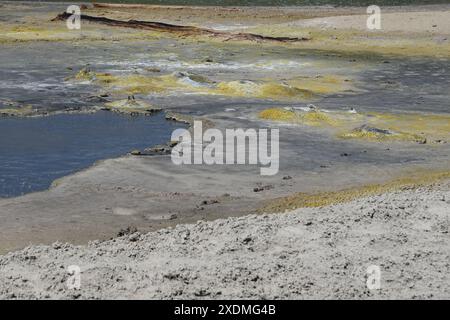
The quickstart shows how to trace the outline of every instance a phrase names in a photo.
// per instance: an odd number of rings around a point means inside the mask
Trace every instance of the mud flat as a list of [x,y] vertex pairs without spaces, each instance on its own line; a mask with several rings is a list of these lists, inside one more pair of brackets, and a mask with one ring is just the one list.
[[[431,186],[410,189],[367,197],[341,204],[318,208],[302,209],[282,214],[251,215],[239,218],[220,219],[213,222],[200,221],[194,224],[182,225],[145,234],[133,232],[106,242],[95,241],[86,246],[58,243],[47,246],[32,246],[0,257],[0,298],[5,299],[121,299],[125,298],[146,299],[201,299],[205,298],[244,299],[329,299],[333,298],[348,299],[450,299],[450,261],[448,240],[450,205],[450,185],[448,181]],[[81,286],[79,290],[67,289],[68,265],[78,265],[81,271]],[[378,266],[381,271],[380,289],[369,290],[366,285],[368,266]]]
[[[280,174],[270,177],[261,177],[257,166],[174,166],[166,153],[153,156],[125,156],[103,161],[88,169],[55,181],[49,190],[0,201],[0,252],[5,253],[33,244],[49,244],[57,240],[85,245],[89,240],[114,238],[122,229],[138,227],[140,232],[154,231],[177,225],[270,211],[281,211],[353,201],[359,197],[425,185],[443,180],[448,172],[450,140],[448,115],[450,75],[448,29],[449,5],[387,8],[386,30],[374,32],[361,29],[364,15],[361,8],[203,8],[88,6],[82,14],[122,21],[134,20],[196,27],[188,30],[221,30],[220,34],[239,33],[260,35],[265,38],[250,39],[214,37],[214,32],[194,35],[99,24],[86,21],[80,31],[68,31],[63,21],[51,21],[65,10],[66,5],[2,3],[3,18],[0,24],[1,88],[0,113],[17,117],[71,110],[91,110],[105,109],[122,113],[139,113],[160,110],[169,116],[177,114],[180,119],[201,119],[219,129],[234,128],[280,128]],[[271,37],[304,38],[309,40],[294,42],[265,41]],[[420,20],[419,26],[410,31],[407,24],[395,22]],[[389,183],[405,177],[417,177],[407,183]],[[310,209],[328,215],[330,209]],[[410,201],[401,195],[402,207]],[[229,223],[261,218],[251,217]],[[356,205],[350,212],[358,212]]]

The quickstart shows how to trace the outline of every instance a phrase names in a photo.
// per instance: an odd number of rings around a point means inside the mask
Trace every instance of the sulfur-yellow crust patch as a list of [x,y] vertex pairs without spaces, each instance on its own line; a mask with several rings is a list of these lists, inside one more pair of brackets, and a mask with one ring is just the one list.
[[32,19],[25,24],[11,23],[0,23],[0,43],[7,44],[20,42],[43,41],[61,42],[68,41],[86,42],[93,41],[105,41],[151,39],[159,39],[163,34],[159,32],[154,32],[146,30],[128,29],[118,29],[118,32],[111,32],[110,27],[85,23],[81,30],[69,30],[64,23],[58,23],[50,22],[50,17],[45,21],[39,20],[37,21]]
[[312,99],[318,95],[335,93],[353,90],[353,88],[350,80],[336,75],[323,75],[325,76],[307,77],[297,77],[279,82],[269,79],[257,81],[232,81],[219,83],[215,91],[219,94],[234,96],[251,97],[282,100],[302,99],[305,100]]
[[127,114],[148,114],[162,110],[159,108],[151,105],[143,101],[135,100],[134,97],[130,97],[127,99],[120,100],[107,103],[105,105],[105,109],[115,112]]
[[307,27],[289,26],[285,24],[269,25],[262,25],[246,29],[247,32],[252,32],[267,36],[273,36],[306,37],[311,40],[299,43],[285,44],[285,46],[294,47],[299,46],[303,49],[309,49],[325,51],[340,52],[348,54],[373,54],[407,56],[422,56],[450,58],[450,42],[437,42],[427,34],[416,34],[412,33],[405,37],[405,33],[401,32],[380,32],[345,29],[338,30],[332,29],[323,29],[319,27]]
[[312,78],[306,77],[296,78],[289,80],[285,80],[281,82],[269,79],[251,80],[213,81],[201,75],[179,72],[165,75],[143,74],[114,75],[107,73],[96,73],[87,68],[83,68],[73,78],[79,81],[89,81],[104,86],[117,93],[132,94],[143,94],[160,93],[177,91],[210,95],[221,95],[233,97],[238,97],[264,99],[269,99],[278,101],[307,100],[314,99],[317,95],[324,94],[335,93],[345,91],[351,87],[342,77],[330,75]]
[[260,119],[279,121],[293,123],[303,124],[311,126],[334,126],[338,124],[338,119],[333,119],[326,113],[318,110],[314,110],[302,112],[298,112],[290,110],[279,108],[270,108],[272,109],[267,109],[260,112],[259,115]]
[[355,187],[337,191],[329,192],[314,193],[310,194],[306,193],[298,193],[285,197],[283,197],[272,200],[259,209],[260,212],[283,212],[287,210],[293,210],[298,208],[315,207],[321,207],[335,204],[348,202],[360,198],[407,188],[416,188],[426,186],[442,180],[450,179],[450,171],[437,171],[431,172],[425,171],[409,175],[410,176],[398,178],[383,184],[373,184],[360,187]]
[[8,108],[0,108],[0,116],[28,116],[33,114],[33,108],[31,105],[27,105],[25,106],[15,106]]
[[370,140],[400,140],[420,142],[422,143],[445,142],[450,140],[450,115],[427,114],[411,113],[396,114],[392,113],[373,113],[367,113],[366,121],[371,127],[384,128],[392,133],[386,134],[370,131],[358,129],[354,129],[349,132],[340,133],[341,138],[362,138]]
[[289,85],[293,86],[300,89],[305,90],[312,92],[316,94],[328,94],[342,92],[346,91],[353,90],[352,83],[350,79],[346,78],[336,75],[322,75],[324,76],[308,77],[300,77],[292,79],[287,81]]
[[267,99],[289,100],[294,98],[305,99],[311,99],[315,94],[311,91],[295,87],[288,84],[278,83],[274,81],[268,82],[240,81],[231,81],[229,82],[222,82],[218,84],[216,88],[211,91],[211,92],[228,96],[249,97]]
[[269,108],[271,109],[266,109],[260,112],[259,116],[261,119],[277,121],[290,122],[294,122],[298,120],[298,114],[290,110],[288,110],[281,108]]
[[424,143],[426,142],[426,136],[422,135],[411,133],[396,131],[394,132],[389,130],[377,129],[363,126],[363,127],[356,128],[348,132],[343,133],[338,135],[340,137],[346,139],[362,139],[372,141],[387,141],[400,140],[413,142]]
[[84,81],[91,81],[94,83],[104,86],[117,93],[130,94],[139,94],[160,93],[172,90],[186,90],[191,89],[191,91],[196,89],[196,81],[206,81],[200,76],[196,76],[186,77],[174,74],[158,76],[150,76],[139,74],[132,74],[119,76],[108,73],[100,73],[94,72],[85,67],[77,73],[74,77],[75,80]]
[[337,137],[345,139],[361,139],[369,141],[405,141],[423,143],[444,143],[450,140],[450,115],[427,114],[411,113],[398,114],[390,113],[361,113],[340,111],[330,112],[324,112],[319,109],[313,109],[308,111],[278,108],[273,108],[260,111],[259,116],[261,119],[313,126],[328,127],[332,127]]

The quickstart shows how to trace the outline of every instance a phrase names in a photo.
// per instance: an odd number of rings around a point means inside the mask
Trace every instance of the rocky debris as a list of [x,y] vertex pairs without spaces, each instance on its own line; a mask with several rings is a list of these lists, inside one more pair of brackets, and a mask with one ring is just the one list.
[[150,148],[146,148],[142,154],[147,155],[161,155],[170,154],[172,150],[172,144],[169,143],[165,145],[157,145]]
[[191,116],[181,114],[169,111],[168,113],[167,111],[165,116],[166,120],[168,120],[175,121],[191,125],[193,122],[193,120]]
[[128,236],[128,240],[131,242],[135,242],[139,240],[141,236],[142,235],[138,232],[136,232]]
[[160,68],[152,67],[146,67],[143,69],[149,72],[158,73],[162,72],[161,71],[161,69]]
[[105,103],[102,109],[103,110],[114,112],[122,114],[133,115],[151,115],[162,110],[160,107],[153,106],[145,101],[141,100],[135,99],[134,95],[129,95],[126,99]]
[[275,187],[272,185],[265,185],[263,186],[258,186],[254,188],[253,189],[254,192],[259,192],[272,189]]
[[365,124],[354,130],[356,131],[373,133],[377,134],[386,135],[391,135],[396,134],[390,130],[371,127]]
[[109,100],[105,98],[109,96],[108,95],[102,94],[101,95],[95,96],[96,95],[90,96],[89,95],[86,99],[86,101],[93,103],[105,103],[109,102]]
[[131,155],[138,156],[142,154],[140,150],[132,150],[130,153]]
[[219,203],[219,200],[215,199],[210,199],[212,200],[203,200],[201,203],[201,205],[210,205]]
[[138,230],[135,226],[128,226],[127,228],[123,229],[122,229],[117,233],[117,237],[121,237],[127,235],[131,235],[139,231]]

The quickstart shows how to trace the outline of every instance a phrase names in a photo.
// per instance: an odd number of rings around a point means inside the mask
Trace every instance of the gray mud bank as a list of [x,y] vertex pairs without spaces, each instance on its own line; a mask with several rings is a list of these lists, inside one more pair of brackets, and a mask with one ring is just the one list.
[[[57,243],[50,246],[33,246],[0,257],[0,299],[26,298],[71,299],[103,299],[110,298],[163,299],[208,298],[261,299],[326,298],[446,299],[450,298],[450,252],[449,241],[450,183],[444,182],[432,187],[402,191],[370,197],[343,204],[313,209],[303,209],[283,214],[254,215],[179,226],[145,234],[136,232],[105,242],[95,241],[86,246]],[[380,289],[367,289],[368,266],[378,266],[381,272]],[[71,279],[67,268],[73,264],[81,269],[79,290],[69,289],[66,282]]]

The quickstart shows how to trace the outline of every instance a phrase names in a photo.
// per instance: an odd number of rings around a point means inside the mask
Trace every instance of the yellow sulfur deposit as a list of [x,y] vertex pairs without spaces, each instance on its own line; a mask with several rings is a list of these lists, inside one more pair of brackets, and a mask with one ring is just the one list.
[[258,98],[288,100],[295,98],[309,99],[313,97],[313,92],[285,84],[273,82],[260,83],[251,81],[232,81],[230,82],[225,82],[219,83],[213,92],[224,95],[231,96],[249,97]]
[[28,116],[33,114],[33,108],[31,105],[27,105],[25,106],[16,106],[9,108],[0,108],[0,116]]
[[108,103],[105,104],[107,110],[120,113],[131,114],[149,114],[161,110],[161,109],[153,106],[143,101],[137,100],[131,96],[127,99],[121,100]]
[[277,121],[290,122],[294,122],[298,120],[298,116],[295,112],[288,110],[280,108],[270,108],[272,109],[267,109],[260,112],[259,115],[261,119]]
[[[365,119],[366,127],[358,128],[340,134],[339,136],[343,138],[352,138],[374,140],[400,140],[424,143],[445,142],[450,139],[450,115],[427,114],[411,113],[398,114],[390,113],[376,113],[372,112],[365,115]],[[382,128],[385,130],[366,130],[369,128]]]
[[73,79],[84,81],[91,81],[103,86],[107,86],[116,93],[135,94],[161,93],[176,90],[192,93],[229,96],[236,97],[267,99],[282,101],[303,100],[308,100],[314,98],[318,94],[326,94],[344,91],[350,88],[350,84],[344,84],[345,81],[339,77],[330,75],[312,78],[306,77],[278,82],[270,79],[254,81],[250,80],[239,80],[215,82],[202,75],[179,72],[163,75],[130,74],[126,75],[114,75],[106,73],[97,73],[92,71],[88,68],[84,68],[75,75]]
[[74,78],[77,80],[82,81],[91,81],[95,80],[96,76],[94,72],[93,72],[88,68],[83,68],[76,74]]
[[134,94],[139,94],[158,93],[165,92],[169,90],[182,89],[189,91],[198,91],[203,82],[206,84],[207,79],[201,76],[178,74],[172,74],[160,76],[150,76],[139,74],[134,74],[122,76],[118,76],[107,73],[97,73],[92,71],[87,68],[84,68],[77,73],[74,78],[77,80],[87,81],[91,81],[101,85],[106,86],[117,93]]
[[345,139],[362,139],[370,141],[406,141],[420,143],[444,143],[450,140],[450,115],[425,114],[411,113],[400,114],[386,113],[361,113],[341,111],[333,111],[325,112],[318,109],[313,109],[309,111],[283,109],[281,108],[272,108],[261,111],[258,115],[261,119],[323,127],[333,127],[337,137]]
[[319,110],[302,111],[298,111],[290,110],[279,108],[270,108],[272,109],[267,109],[260,112],[259,116],[261,119],[294,123],[303,124],[311,126],[334,126],[338,124],[339,119],[333,119],[329,114]]
[[316,110],[312,110],[304,113],[300,116],[301,120],[302,123],[307,125],[314,126],[334,126],[338,124],[338,120],[331,117],[326,113],[321,111]]
[[358,187],[350,188],[338,191],[317,193],[312,194],[304,193],[297,193],[293,195],[272,200],[257,211],[262,212],[282,212],[288,210],[293,210],[297,208],[314,207],[319,207],[352,201],[352,200],[377,194],[399,190],[403,188],[416,188],[428,185],[446,179],[450,178],[450,171],[439,171],[437,172],[421,172],[409,175],[406,177],[398,178],[383,184],[375,184]]
[[422,143],[426,143],[426,138],[418,134],[414,134],[402,132],[379,129],[365,126],[362,126],[351,131],[347,133],[340,134],[339,137],[343,138],[352,139],[363,139],[377,141],[402,140]]
[[309,77],[299,77],[288,81],[288,84],[297,88],[318,94],[328,94],[346,91],[353,89],[350,79],[345,78],[335,75],[323,75],[325,76]]

